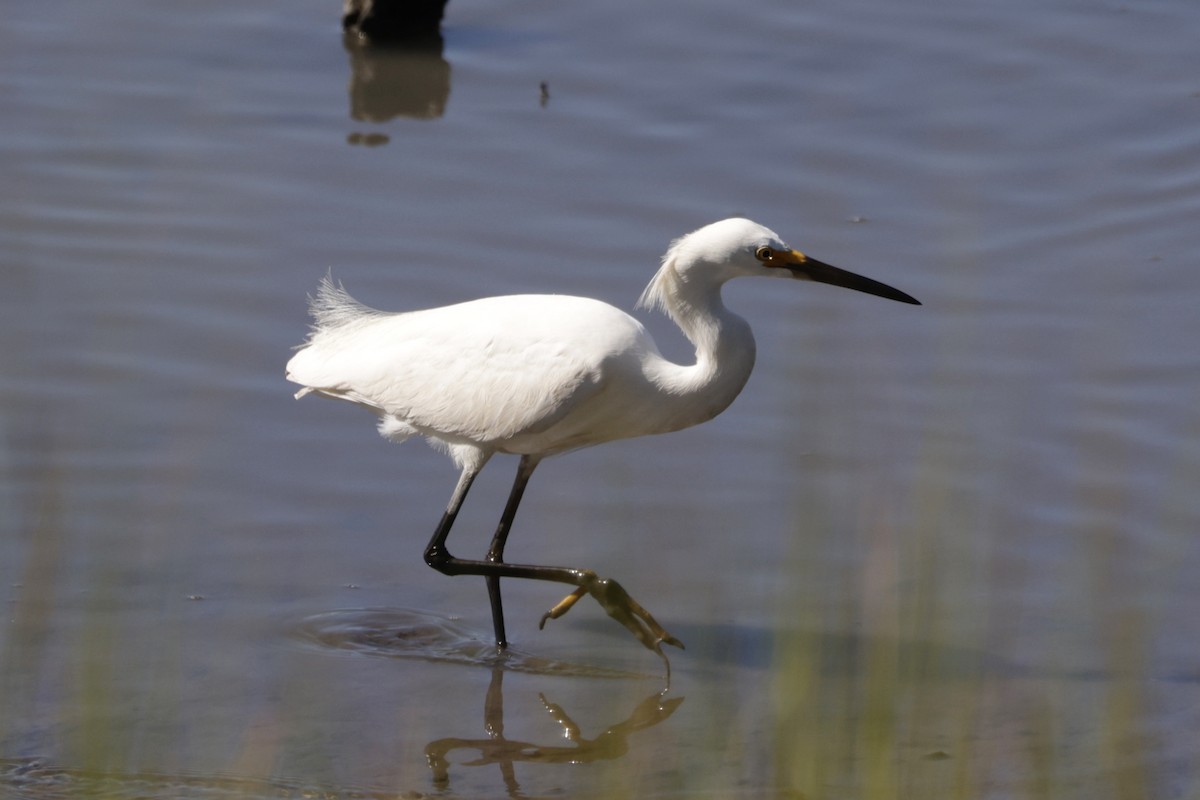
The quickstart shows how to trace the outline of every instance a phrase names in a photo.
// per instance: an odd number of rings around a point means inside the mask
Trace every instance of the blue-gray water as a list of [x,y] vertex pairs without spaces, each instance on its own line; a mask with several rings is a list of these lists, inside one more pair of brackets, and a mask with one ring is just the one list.
[[[369,54],[342,45],[336,3],[11,2],[0,36],[0,435],[0,797],[273,795],[357,791],[388,796],[1194,797],[1200,786],[1193,739],[1200,720],[1200,312],[1200,62],[1195,44],[1200,12],[1193,2],[653,3],[451,2],[441,53]],[[918,309],[820,285],[734,283],[725,298],[756,327],[759,365],[742,397],[714,423],[668,437],[622,442],[548,461],[533,480],[507,553],[512,560],[585,566],[618,578],[690,649],[672,655],[672,689],[660,699],[659,663],[587,600],[539,633],[537,619],[562,594],[557,586],[504,584],[514,656],[507,671],[491,669],[483,582],[433,573],[419,556],[456,479],[449,461],[415,441],[399,449],[378,439],[367,413],[313,397],[295,403],[281,367],[306,332],[305,297],[329,268],[359,299],[390,310],[427,307],[488,294],[540,291],[596,296],[630,309],[671,238],[733,213],[754,217],[815,257],[896,285],[926,303]],[[480,479],[452,537],[459,551],[483,553],[515,465],[497,458]],[[689,356],[670,324],[646,317],[668,355]]]

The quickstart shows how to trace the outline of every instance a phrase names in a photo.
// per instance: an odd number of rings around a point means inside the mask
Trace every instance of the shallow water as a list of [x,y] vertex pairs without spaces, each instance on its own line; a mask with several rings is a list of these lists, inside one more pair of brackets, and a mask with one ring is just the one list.
[[[547,2],[451,3],[440,51],[374,53],[342,43],[335,3],[243,4],[15,3],[0,34],[0,410],[0,708],[0,797],[219,795],[841,797],[861,795],[992,797],[1194,797],[1200,786],[1193,734],[1200,720],[1199,353],[1200,107],[1193,3],[851,3],[827,4],[612,3],[570,8]],[[495,659],[483,582],[434,574],[419,557],[456,479],[449,462],[415,442],[398,449],[376,438],[369,414],[312,397],[295,403],[281,367],[306,330],[304,297],[329,268],[359,299],[390,310],[432,306],[488,294],[538,291],[590,295],[630,308],[671,237],[733,213],[752,216],[816,257],[900,287],[926,303],[918,309],[824,286],[731,284],[726,302],[753,322],[760,345],[756,373],[734,406],[711,424],[667,437],[617,443],[548,462],[533,479],[507,553],[512,560],[585,566],[616,577],[682,641],[665,694],[661,663],[588,603],[536,630],[558,587],[504,583],[513,656]],[[483,552],[515,466],[500,458],[480,478],[452,536],[461,552]],[[668,355],[688,356],[668,322],[646,317]]]

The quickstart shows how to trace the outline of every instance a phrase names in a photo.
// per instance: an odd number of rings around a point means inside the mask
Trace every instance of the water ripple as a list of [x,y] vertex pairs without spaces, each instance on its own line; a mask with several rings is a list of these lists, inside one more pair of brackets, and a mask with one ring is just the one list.
[[416,791],[393,793],[352,787],[317,784],[280,778],[264,779],[218,775],[171,774],[147,772],[126,773],[55,766],[35,758],[0,759],[0,797],[28,800],[66,800],[70,798],[85,797],[116,800],[153,800],[185,797],[226,798],[246,800],[257,798],[351,798],[355,800],[410,800],[426,796]]
[[512,647],[498,653],[493,642],[481,638],[451,618],[412,609],[368,608],[336,610],[308,616],[294,623],[290,632],[292,638],[304,644],[324,650],[344,651],[363,655],[475,666],[500,667],[507,671],[569,677],[610,678],[646,678],[652,675],[607,667],[570,662],[536,656]]

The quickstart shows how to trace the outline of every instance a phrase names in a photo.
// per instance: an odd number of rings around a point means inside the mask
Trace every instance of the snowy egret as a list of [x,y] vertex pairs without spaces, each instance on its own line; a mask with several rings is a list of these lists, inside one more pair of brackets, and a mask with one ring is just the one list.
[[[774,232],[747,219],[735,218],[710,224],[673,242],[637,305],[666,312],[695,347],[695,363],[686,366],[665,359],[642,324],[625,312],[595,299],[553,295],[500,296],[413,312],[385,313],[360,304],[327,276],[309,303],[314,322],[307,340],[286,365],[287,379],[302,386],[295,397],[314,393],[363,405],[378,415],[380,435],[397,443],[417,434],[448,453],[462,472],[424,555],[427,564],[448,575],[481,575],[487,579],[497,647],[507,646],[499,582],[502,577],[560,582],[577,587],[542,617],[541,624],[564,615],[583,595],[590,595],[645,646],[665,658],[661,644],[683,646],[616,582],[585,569],[510,563],[504,560],[505,544],[529,477],[544,457],[608,441],[674,431],[705,422],[723,411],[745,386],[755,359],[755,342],[748,322],[723,306],[720,291],[725,281],[742,276],[790,277],[835,285],[919,306],[913,297],[877,281],[825,264],[787,246]],[[474,478],[496,453],[520,455],[516,479],[484,560],[458,559],[447,550],[447,537]]]

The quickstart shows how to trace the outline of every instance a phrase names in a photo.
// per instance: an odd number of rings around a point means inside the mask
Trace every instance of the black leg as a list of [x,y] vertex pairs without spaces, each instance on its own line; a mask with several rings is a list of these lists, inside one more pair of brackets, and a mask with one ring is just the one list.
[[449,557],[445,550],[445,541],[469,490],[482,465],[476,468],[468,467],[463,469],[449,504],[425,551],[425,557],[426,563],[438,569],[437,564],[442,560]]
[[[502,563],[505,544],[526,486],[531,475],[541,459],[537,456],[526,455],[521,458],[512,488],[503,513],[488,550],[486,560],[492,563]],[[497,648],[504,649],[507,645],[500,588],[500,576],[489,574],[486,578],[491,605]]]
[[502,651],[506,649],[508,644],[506,634],[503,612],[503,607],[500,589],[500,580],[498,576],[488,574],[486,578],[490,604],[493,620],[494,633],[497,650]]
[[493,621],[499,648],[505,645],[502,607],[500,603],[499,578],[508,577],[564,583],[578,588],[542,618],[542,624],[565,613],[585,594],[591,594],[606,612],[633,633],[643,645],[665,659],[660,647],[663,642],[681,647],[682,643],[670,634],[614,580],[600,578],[590,570],[562,567],[506,563],[502,559],[506,539],[526,484],[539,459],[531,455],[522,459],[509,499],[488,553],[487,560],[479,561],[455,558],[447,549],[446,540],[463,501],[481,466],[464,468],[447,509],[425,551],[426,563],[446,575],[479,575],[487,578],[492,601]]

